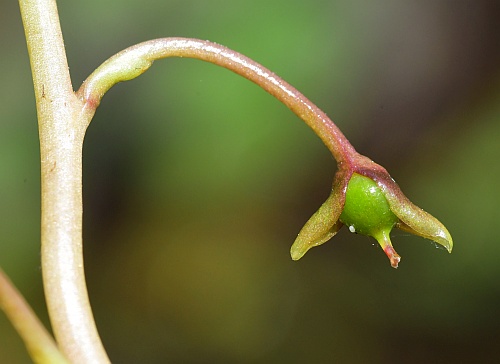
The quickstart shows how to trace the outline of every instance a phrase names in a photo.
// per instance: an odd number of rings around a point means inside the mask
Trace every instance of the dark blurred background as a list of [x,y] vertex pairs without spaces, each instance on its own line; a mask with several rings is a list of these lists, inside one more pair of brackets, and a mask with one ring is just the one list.
[[[91,0],[78,2],[59,1],[61,20],[75,89],[106,58],[132,44],[156,37],[179,36],[207,39],[223,44],[259,61],[296,87],[332,117],[358,150],[386,167],[412,201],[440,219],[454,236],[455,248],[451,255],[424,240],[400,232],[392,240],[402,259],[399,270],[393,270],[381,249],[370,239],[343,231],[330,242],[309,252],[300,262],[292,262],[288,251],[299,229],[328,196],[336,164],[318,138],[295,115],[255,85],[223,69],[196,60],[170,59],[158,62],[139,79],[114,87],[105,97],[87,133],[84,155],[84,249],[89,291],[99,330],[113,363],[492,363],[500,360],[500,249],[498,228],[500,135],[500,2],[495,0],[444,1],[363,1],[331,0],[181,1]],[[3,1],[0,7],[0,263],[47,324],[39,258],[40,176],[36,116],[30,69],[17,2]],[[29,363],[25,348],[5,316],[0,314],[0,363]]]

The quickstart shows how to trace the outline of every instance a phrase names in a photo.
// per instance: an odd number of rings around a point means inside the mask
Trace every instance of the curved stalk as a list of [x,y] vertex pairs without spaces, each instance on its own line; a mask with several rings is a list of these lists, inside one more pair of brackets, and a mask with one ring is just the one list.
[[[90,75],[77,92],[77,96],[84,102],[89,110],[95,110],[106,92],[117,82],[133,79],[147,70],[155,60],[170,57],[188,57],[210,62],[228,69],[254,82],[283,103],[305,122],[319,136],[338,162],[338,172],[334,178],[331,195],[326,202],[311,218],[301,231],[291,249],[291,255],[294,260],[300,259],[310,248],[322,244],[336,234],[341,225],[339,218],[344,207],[347,187],[350,179],[354,172],[372,179],[382,191],[392,211],[399,220],[397,226],[434,241],[451,251],[453,244],[451,236],[445,227],[439,221],[410,202],[403,194],[395,182],[385,169],[368,158],[357,153],[339,129],[324,113],[302,94],[268,69],[237,52],[212,42],[187,38],[162,38],[141,43],[126,49],[107,60]],[[383,247],[391,260],[391,264],[396,267],[400,257],[393,250]],[[372,208],[368,203],[365,208]]]
[[215,43],[202,40],[186,38],[161,38],[141,43],[128,48],[110,58],[94,71],[82,85],[77,94],[87,105],[91,109],[95,109],[103,96],[115,83],[135,78],[147,70],[155,60],[170,57],[182,57],[193,58],[212,63],[230,70],[244,77],[258,85],[283,103],[310,126],[330,150],[339,164],[351,163],[353,156],[357,154],[352,146],[335,124],[316,106],[301,93],[268,69],[237,52]]
[[41,157],[42,219],[41,223],[42,265],[44,287],[51,323],[58,343],[65,356],[73,363],[109,363],[96,329],[88,298],[83,267],[82,244],[82,147],[85,130],[93,114],[92,110],[85,110],[84,105],[73,93],[55,0],[20,0],[19,4],[25,30],[33,77],[38,117]]

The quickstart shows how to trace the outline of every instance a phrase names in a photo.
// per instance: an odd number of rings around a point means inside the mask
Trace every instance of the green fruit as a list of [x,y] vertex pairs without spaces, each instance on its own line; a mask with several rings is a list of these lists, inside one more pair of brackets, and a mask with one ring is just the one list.
[[378,240],[384,240],[384,235],[386,238],[398,220],[397,216],[392,212],[386,199],[378,185],[370,178],[354,173],[353,174],[347,186],[345,205],[342,213],[340,216],[340,221],[347,226],[351,232],[353,232],[373,237]]

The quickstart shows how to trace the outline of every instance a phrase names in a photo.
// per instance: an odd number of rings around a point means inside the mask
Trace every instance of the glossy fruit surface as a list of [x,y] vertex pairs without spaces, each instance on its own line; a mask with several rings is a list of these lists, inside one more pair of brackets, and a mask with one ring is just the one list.
[[378,240],[381,234],[385,235],[389,233],[398,221],[396,215],[392,212],[386,199],[381,190],[373,180],[360,174],[354,173],[349,181],[346,193],[346,199],[343,211],[340,217],[341,222],[345,224],[351,232],[357,233],[374,237]]

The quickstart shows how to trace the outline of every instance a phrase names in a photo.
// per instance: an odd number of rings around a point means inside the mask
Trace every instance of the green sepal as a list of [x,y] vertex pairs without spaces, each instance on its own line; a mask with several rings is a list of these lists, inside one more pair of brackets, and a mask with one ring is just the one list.
[[331,194],[318,210],[314,213],[301,230],[291,248],[290,253],[293,260],[298,260],[310,249],[326,242],[334,236],[343,225],[339,220],[340,215],[342,211],[345,199],[345,190],[347,187],[348,176],[339,171],[335,176]]

